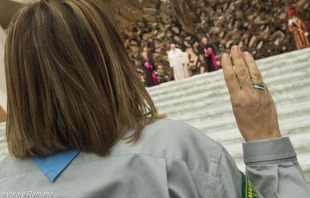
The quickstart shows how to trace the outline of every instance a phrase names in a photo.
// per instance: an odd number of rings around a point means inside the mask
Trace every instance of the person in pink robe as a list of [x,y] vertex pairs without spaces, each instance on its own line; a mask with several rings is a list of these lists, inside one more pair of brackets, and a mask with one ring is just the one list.
[[216,59],[216,55],[212,46],[208,43],[208,39],[205,37],[203,37],[201,43],[202,41],[202,45],[205,64],[205,70],[206,72],[210,72],[217,71],[219,69],[217,63]]
[[155,86],[159,84],[157,78],[155,65],[153,60],[148,55],[146,51],[142,52],[142,66],[144,71],[145,77],[145,82],[147,87],[150,87]]

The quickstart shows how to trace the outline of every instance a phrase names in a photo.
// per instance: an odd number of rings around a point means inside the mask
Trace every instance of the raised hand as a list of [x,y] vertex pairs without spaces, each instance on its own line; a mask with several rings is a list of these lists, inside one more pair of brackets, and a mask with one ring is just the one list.
[[242,52],[239,46],[233,46],[231,50],[231,55],[225,53],[222,57],[222,63],[225,80],[229,91],[234,115],[239,129],[242,135],[246,141],[251,141],[281,137],[275,105],[268,89],[257,66],[253,57],[247,52]]

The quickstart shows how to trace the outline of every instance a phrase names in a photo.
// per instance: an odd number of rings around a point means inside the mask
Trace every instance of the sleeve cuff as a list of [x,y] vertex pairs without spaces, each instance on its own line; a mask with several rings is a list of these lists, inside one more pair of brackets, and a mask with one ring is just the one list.
[[292,144],[289,138],[287,137],[283,137],[281,138],[277,138],[273,139],[263,140],[256,141],[243,143],[243,148],[244,160],[245,164],[254,163],[276,163],[283,160],[288,161],[296,161],[296,154]]

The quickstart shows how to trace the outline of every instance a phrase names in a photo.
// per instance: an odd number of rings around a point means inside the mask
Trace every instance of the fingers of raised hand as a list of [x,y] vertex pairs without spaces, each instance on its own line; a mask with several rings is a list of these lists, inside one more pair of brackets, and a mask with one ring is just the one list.
[[254,59],[250,53],[246,52],[243,53],[238,46],[233,46],[231,52],[231,56],[225,53],[222,57],[222,62],[225,80],[228,88],[231,94],[235,93],[241,90],[245,91],[246,90],[253,90],[253,83],[258,83],[264,85],[262,76],[258,68]]
[[254,83],[258,83],[263,84],[263,79],[261,74],[258,68],[254,59],[250,53],[249,52],[245,52],[244,51],[243,56],[248,68],[251,80]]
[[229,55],[226,53],[222,55],[221,63],[222,63],[223,70],[224,76],[226,83],[227,86],[230,93],[230,94],[234,94],[240,91],[240,87],[238,78],[233,67],[233,66],[230,55]]
[[243,56],[243,52],[241,50],[239,46],[233,46],[231,50],[231,54],[237,77],[238,77],[241,88],[244,89],[251,88],[251,81],[250,77],[249,70]]

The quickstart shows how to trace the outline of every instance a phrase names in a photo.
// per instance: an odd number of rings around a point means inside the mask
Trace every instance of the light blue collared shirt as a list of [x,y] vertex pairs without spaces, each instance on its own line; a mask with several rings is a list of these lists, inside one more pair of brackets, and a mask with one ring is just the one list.
[[141,139],[135,144],[129,144],[124,141],[120,141],[111,149],[110,154],[104,157],[89,153],[74,151],[60,152],[46,158],[23,159],[8,157],[0,162],[0,193],[11,192],[51,192],[55,198],[71,197],[78,198],[160,198],[169,198],[173,197],[188,198],[226,197],[237,198],[253,194],[255,188],[259,198],[279,197],[284,198],[296,197],[301,198],[310,198],[310,192],[304,180],[302,172],[298,164],[293,146],[288,138],[282,138],[244,143],[244,155],[247,168],[247,174],[248,178],[241,174],[228,152],[218,143],[212,140],[196,129],[181,122],[168,120],[158,120],[145,127]]

